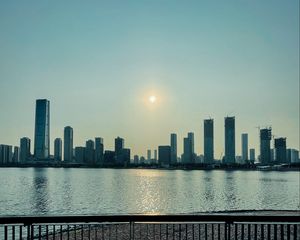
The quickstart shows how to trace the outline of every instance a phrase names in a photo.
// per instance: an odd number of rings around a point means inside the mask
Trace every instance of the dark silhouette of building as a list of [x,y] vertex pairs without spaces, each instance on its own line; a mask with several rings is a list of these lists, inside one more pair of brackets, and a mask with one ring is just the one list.
[[118,165],[124,165],[124,151],[123,153],[124,146],[124,139],[119,137],[118,136],[115,140],[115,155],[116,159],[115,163]]
[[85,161],[85,147],[82,147],[78,146],[80,147],[75,147],[75,162],[77,163],[81,163],[82,165]]
[[106,150],[105,149],[104,156],[104,165],[111,166],[115,164],[115,153],[114,151]]
[[195,163],[195,159],[194,144],[194,133],[190,132],[187,137],[188,138],[184,138],[184,146],[182,158],[182,163],[185,164],[193,164]]
[[126,148],[124,148],[123,151],[123,159],[124,157],[123,161],[125,166],[131,165],[130,164],[131,153],[130,149]]
[[31,151],[30,153],[31,145],[31,141],[28,137],[24,137],[20,139],[20,162],[22,163],[26,163],[24,162],[28,161],[31,156]]
[[13,163],[19,163],[19,158],[20,154],[19,147],[17,146],[14,147],[13,158]]
[[176,164],[177,162],[177,134],[173,133],[172,133],[170,137],[171,149],[171,162],[172,164]]
[[95,163],[95,154],[94,141],[92,140],[88,140],[87,142],[86,140],[85,156],[85,162],[90,165],[96,164]]
[[50,103],[48,100],[44,99],[40,99],[36,100],[35,122],[35,128],[34,149],[34,157],[37,159],[48,159],[50,154]]
[[212,119],[205,119],[204,122],[204,163],[209,164],[213,163],[214,161],[214,120]]
[[271,128],[267,128],[263,129],[260,129],[260,160],[261,164],[270,164],[271,160],[271,153],[270,142],[272,137]]
[[64,161],[67,162],[72,162],[73,160],[73,128],[69,126],[68,126],[64,128]]
[[98,165],[103,165],[104,161],[104,149],[103,138],[97,137],[95,139],[95,163]]
[[231,164],[235,163],[235,117],[225,117],[225,159],[224,159],[226,164]]
[[250,154],[250,160],[253,164],[255,161],[255,149],[252,148],[248,151],[250,152],[249,156]]
[[54,159],[57,161],[62,161],[62,139],[60,138],[56,138],[54,141]]
[[8,145],[1,144],[0,147],[0,164],[8,164],[12,163],[13,154],[12,151],[12,146]]
[[275,154],[276,158],[276,162],[281,163],[288,163],[287,158],[287,153],[286,142],[286,138],[276,138],[274,141]]
[[248,155],[248,135],[247,133],[243,133],[241,136],[241,142],[242,162],[245,163],[249,160]]
[[158,160],[160,165],[166,167],[168,167],[170,165],[171,161],[171,147],[169,146],[159,146],[158,149]]

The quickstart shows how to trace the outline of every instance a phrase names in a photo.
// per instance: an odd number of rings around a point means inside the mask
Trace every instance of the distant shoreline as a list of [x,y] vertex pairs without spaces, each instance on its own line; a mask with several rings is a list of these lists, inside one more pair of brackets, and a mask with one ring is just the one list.
[[286,171],[300,172],[300,165],[292,166],[263,166],[251,167],[237,166],[233,166],[209,167],[201,167],[197,166],[193,167],[182,167],[184,166],[176,167],[165,167],[141,166],[136,167],[132,166],[125,167],[113,166],[89,166],[83,165],[85,166],[79,165],[47,164],[32,164],[16,165],[13,164],[9,165],[0,165],[0,168],[64,168],[68,169],[72,168],[93,169],[122,169],[127,170],[125,169],[148,170],[183,170],[187,171],[198,170],[211,171],[215,170],[236,171],[271,171],[288,172]]

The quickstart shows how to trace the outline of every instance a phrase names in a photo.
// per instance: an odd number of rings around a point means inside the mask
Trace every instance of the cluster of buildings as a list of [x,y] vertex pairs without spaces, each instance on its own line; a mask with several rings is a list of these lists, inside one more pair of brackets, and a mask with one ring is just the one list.
[[115,144],[114,151],[104,149],[103,138],[99,137],[86,141],[85,146],[73,147],[73,128],[69,126],[64,128],[64,139],[56,138],[54,141],[54,155],[50,155],[50,102],[45,99],[38,99],[36,102],[35,123],[34,144],[34,152],[31,154],[31,140],[27,137],[20,138],[20,146],[14,146],[0,144],[0,165],[29,165],[49,163],[68,165],[103,166],[116,166],[120,167],[146,165],[156,165],[164,167],[183,165],[187,165],[191,166],[199,164],[209,165],[222,164],[228,165],[241,164],[253,164],[257,162],[263,165],[286,164],[299,163],[299,151],[295,149],[287,149],[286,138],[274,138],[274,148],[271,148],[272,134],[272,128],[266,128],[260,129],[260,153],[256,159],[255,148],[248,149],[248,134],[244,132],[241,136],[241,156],[236,156],[235,129],[235,117],[225,117],[225,150],[224,155],[217,160],[214,155],[214,119],[204,119],[204,155],[198,156],[195,152],[194,133],[190,131],[183,140],[183,154],[178,157],[177,146],[177,134],[173,133],[170,136],[170,145],[158,146],[158,150],[154,150],[153,157],[150,150],[147,151],[147,158],[135,155],[131,160],[131,150],[124,147],[124,139],[119,137],[115,138]]

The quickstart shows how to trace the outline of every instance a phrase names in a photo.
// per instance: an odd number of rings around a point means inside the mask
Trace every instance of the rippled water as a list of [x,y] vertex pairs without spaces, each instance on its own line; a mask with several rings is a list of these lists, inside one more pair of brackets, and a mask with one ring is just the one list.
[[217,170],[211,171],[153,170],[97,169],[70,169],[38,168],[0,168],[0,215],[73,214],[102,214],[117,213],[121,214],[132,213],[191,213],[195,212],[250,209],[261,209],[292,210],[299,209],[299,172],[272,172],[250,171],[225,171]]

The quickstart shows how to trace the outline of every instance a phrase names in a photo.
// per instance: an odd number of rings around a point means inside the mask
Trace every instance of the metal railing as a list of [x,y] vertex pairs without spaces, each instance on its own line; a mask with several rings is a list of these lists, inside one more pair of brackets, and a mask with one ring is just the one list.
[[298,211],[295,215],[244,215],[230,214],[186,215],[115,215],[93,216],[28,216],[0,217],[0,239],[6,240],[11,239],[49,239],[53,240],[64,239],[113,239],[122,240],[128,239],[132,240],[147,239],[159,240],[180,239],[191,239],[195,240],[204,239],[223,239],[227,240],[234,239],[274,240],[279,239],[296,240],[300,240],[300,216]]

